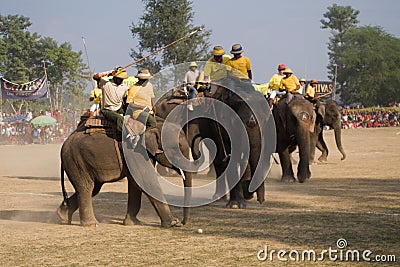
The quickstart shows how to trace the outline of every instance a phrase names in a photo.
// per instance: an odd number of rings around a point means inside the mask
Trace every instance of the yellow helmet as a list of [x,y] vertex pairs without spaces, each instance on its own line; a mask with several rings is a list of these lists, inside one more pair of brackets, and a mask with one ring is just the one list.
[[286,68],[283,72],[283,73],[292,74],[293,74],[292,70],[290,68]]

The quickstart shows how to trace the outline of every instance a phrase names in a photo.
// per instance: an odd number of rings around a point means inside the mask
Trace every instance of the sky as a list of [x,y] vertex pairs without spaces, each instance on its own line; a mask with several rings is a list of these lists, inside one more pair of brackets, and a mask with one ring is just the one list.
[[[288,0],[284,1],[244,0],[194,0],[192,5],[194,16],[193,25],[205,25],[206,29],[212,31],[210,39],[211,48],[216,45],[222,45],[228,55],[233,44],[240,43],[244,49],[243,55],[250,58],[254,82],[265,84],[276,71],[278,64],[282,63],[291,68],[298,78],[328,80],[327,68],[328,58],[327,44],[330,36],[329,30],[320,28],[323,15],[332,4],[351,7],[360,11],[358,26],[380,26],[388,33],[400,39],[400,0],[350,0],[346,1],[314,0]],[[93,0],[73,0],[65,1],[43,0],[0,0],[0,12],[2,16],[18,14],[30,18],[32,25],[29,29],[30,32],[35,32],[44,37],[51,37],[60,44],[66,42],[70,43],[74,51],[82,51],[83,61],[89,64],[93,72],[108,71],[116,66],[125,66],[134,61],[129,55],[136,44],[129,28],[132,24],[138,22],[143,13],[143,4],[141,0],[117,1]],[[136,74],[136,69],[131,68],[127,71],[131,75]],[[84,37],[89,61],[86,56],[82,37]]]

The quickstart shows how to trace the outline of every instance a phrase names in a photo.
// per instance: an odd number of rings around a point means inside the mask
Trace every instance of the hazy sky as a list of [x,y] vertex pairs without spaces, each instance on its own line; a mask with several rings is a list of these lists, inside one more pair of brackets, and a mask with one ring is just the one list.
[[[334,3],[345,6],[349,5],[359,11],[359,25],[379,25],[387,32],[400,38],[400,0],[354,0],[344,1],[310,0],[263,1],[250,0],[246,1],[232,0],[198,0],[193,2],[194,25],[204,24],[212,33],[210,40],[211,46],[222,45],[228,54],[233,43],[240,43],[246,51],[242,54],[250,58],[253,70],[253,80],[258,83],[264,83],[275,73],[278,64],[284,63],[293,70],[295,75],[300,78],[327,80],[326,67],[328,63],[327,44],[330,35],[329,30],[322,30],[320,21],[329,6]],[[125,66],[133,61],[129,54],[135,43],[128,27],[133,23],[137,23],[143,12],[143,2],[138,0],[122,1],[110,1],[98,0],[94,1],[74,0],[65,1],[37,0],[0,0],[0,15],[19,14],[30,18],[32,25],[29,30],[42,36],[51,37],[59,43],[70,42],[75,51],[84,51],[82,36],[85,37],[91,68],[97,72],[111,69],[118,65]],[[131,68],[127,70],[131,76],[137,73],[135,69]],[[87,63],[85,54],[83,53],[84,62]]]

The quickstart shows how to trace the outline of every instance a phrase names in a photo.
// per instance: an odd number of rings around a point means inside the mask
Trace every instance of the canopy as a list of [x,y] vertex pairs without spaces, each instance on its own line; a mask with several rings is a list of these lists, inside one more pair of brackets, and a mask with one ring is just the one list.
[[44,115],[33,118],[31,121],[30,121],[32,125],[37,126],[47,126],[54,125],[58,122],[57,121],[55,118],[48,116]]

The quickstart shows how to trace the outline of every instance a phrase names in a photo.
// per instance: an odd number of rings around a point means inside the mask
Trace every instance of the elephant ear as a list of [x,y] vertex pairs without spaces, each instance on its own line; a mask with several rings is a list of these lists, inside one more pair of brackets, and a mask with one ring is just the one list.
[[157,151],[160,147],[161,150],[161,140],[160,129],[157,127],[152,127],[154,128],[149,128],[145,133],[145,140],[146,150],[153,156],[155,156]]

